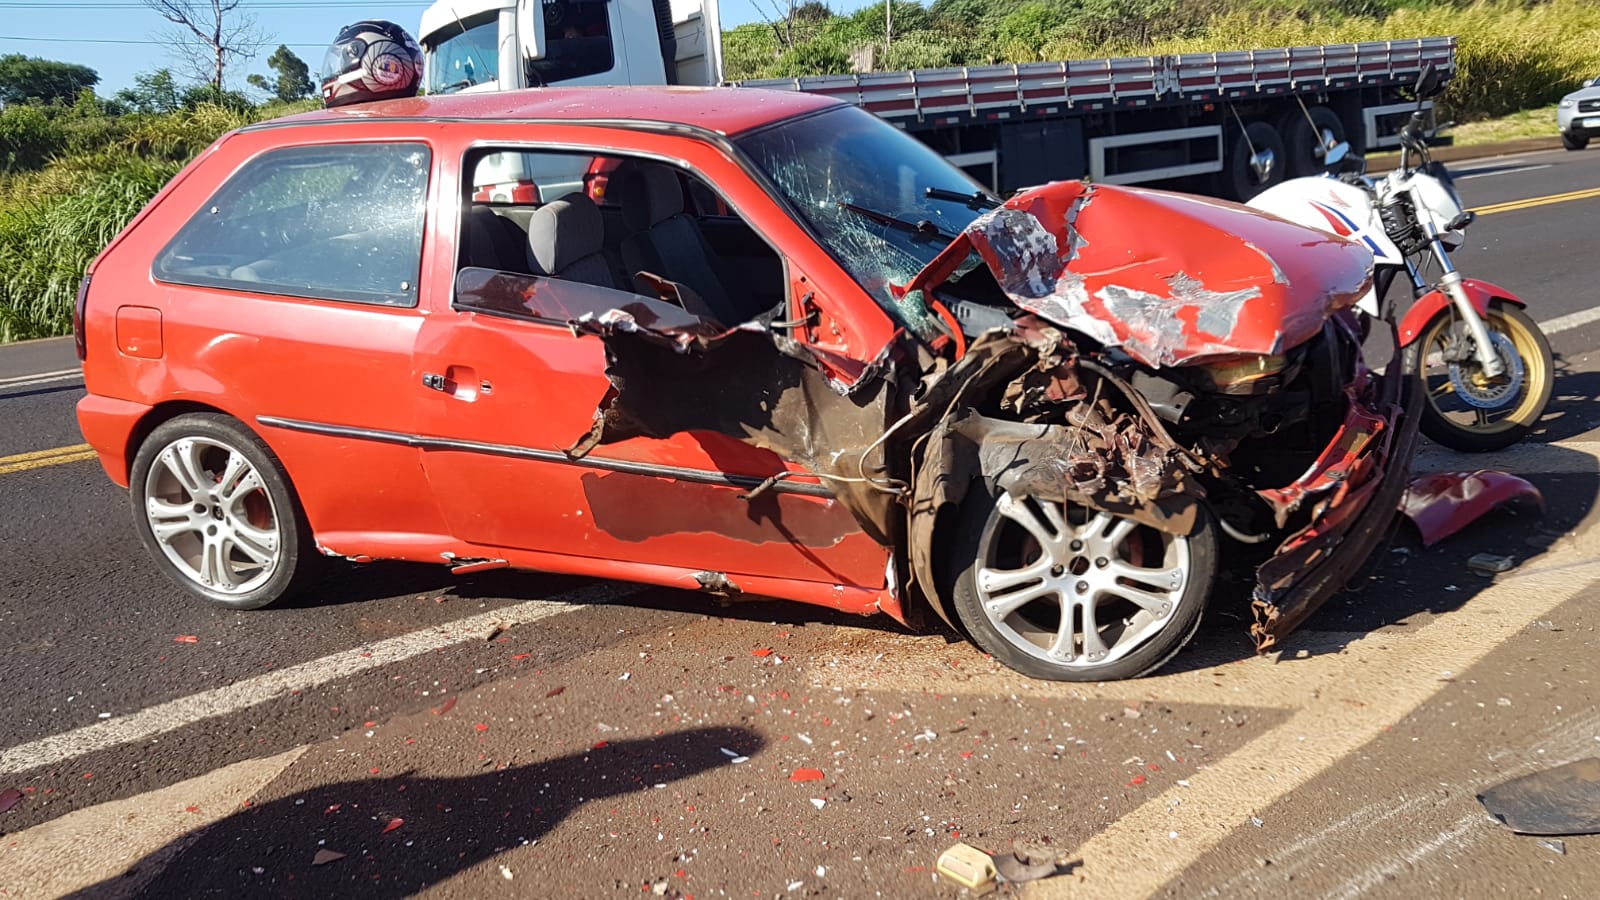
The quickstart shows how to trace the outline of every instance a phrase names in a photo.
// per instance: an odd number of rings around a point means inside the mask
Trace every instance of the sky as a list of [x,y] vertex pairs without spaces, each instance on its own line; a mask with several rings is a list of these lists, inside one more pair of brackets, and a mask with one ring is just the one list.
[[[169,23],[137,0],[0,0],[0,55],[18,54],[89,66],[101,77],[95,92],[105,97],[134,85],[133,76],[166,67],[181,76],[181,65],[159,38]],[[279,43],[285,44],[311,68],[314,79],[327,46],[343,26],[364,18],[386,18],[403,26],[415,36],[423,9],[430,5],[420,0],[388,0],[384,2],[316,2],[312,0],[245,0],[240,9],[250,14],[270,41],[255,59],[233,69],[228,78],[230,88],[244,89],[246,74],[257,73],[272,77],[265,60]],[[774,0],[725,0],[721,8],[724,29],[763,19],[762,10],[772,11]],[[866,6],[865,0],[838,0],[831,4],[838,11]]]

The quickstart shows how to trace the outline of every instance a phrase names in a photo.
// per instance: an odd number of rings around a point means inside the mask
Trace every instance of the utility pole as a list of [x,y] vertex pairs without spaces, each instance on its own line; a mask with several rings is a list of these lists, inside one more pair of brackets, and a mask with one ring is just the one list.
[[886,29],[885,48],[886,54],[892,39],[892,0],[885,0],[885,13]]

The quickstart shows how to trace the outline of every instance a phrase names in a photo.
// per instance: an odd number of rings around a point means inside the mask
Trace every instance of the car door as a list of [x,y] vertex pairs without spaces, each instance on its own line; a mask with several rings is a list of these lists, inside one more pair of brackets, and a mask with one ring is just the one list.
[[416,354],[419,426],[428,480],[455,535],[478,545],[682,568],[877,587],[883,584],[887,552],[859,530],[851,514],[815,479],[789,478],[752,500],[741,495],[789,467],[775,454],[718,433],[695,431],[660,440],[640,438],[604,445],[577,460],[566,452],[588,434],[609,391],[604,346],[598,338],[576,334],[568,322],[625,308],[641,321],[693,321],[683,310],[630,292],[559,278],[465,265],[450,286],[452,302],[437,309],[420,331]]

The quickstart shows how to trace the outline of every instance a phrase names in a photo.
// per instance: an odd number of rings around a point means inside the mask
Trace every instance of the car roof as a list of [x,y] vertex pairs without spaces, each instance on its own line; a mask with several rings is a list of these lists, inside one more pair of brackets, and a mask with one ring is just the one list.
[[609,86],[542,88],[426,96],[355,104],[284,117],[243,129],[294,124],[323,124],[391,120],[561,120],[579,123],[652,123],[693,127],[730,136],[843,103],[817,94],[728,87]]

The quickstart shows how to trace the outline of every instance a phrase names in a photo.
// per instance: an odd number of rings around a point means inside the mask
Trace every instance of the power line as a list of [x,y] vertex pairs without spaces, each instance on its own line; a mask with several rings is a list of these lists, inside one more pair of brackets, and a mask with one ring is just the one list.
[[[63,38],[7,36],[0,35],[0,41],[20,41],[83,44],[159,45],[164,46],[169,46],[174,42],[168,41],[120,39]],[[328,41],[299,43],[291,42],[280,42],[292,47],[328,47]]]

